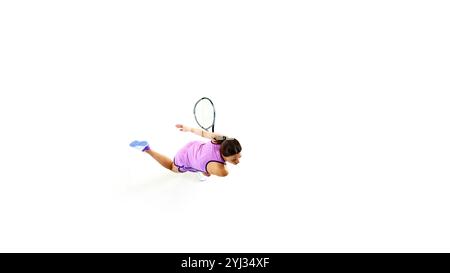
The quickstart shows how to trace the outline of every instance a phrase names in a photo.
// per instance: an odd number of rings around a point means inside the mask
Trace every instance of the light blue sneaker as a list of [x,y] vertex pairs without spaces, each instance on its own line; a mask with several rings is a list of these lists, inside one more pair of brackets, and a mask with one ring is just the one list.
[[131,147],[137,149],[143,152],[144,152],[151,149],[146,141],[139,141],[135,140],[128,145]]

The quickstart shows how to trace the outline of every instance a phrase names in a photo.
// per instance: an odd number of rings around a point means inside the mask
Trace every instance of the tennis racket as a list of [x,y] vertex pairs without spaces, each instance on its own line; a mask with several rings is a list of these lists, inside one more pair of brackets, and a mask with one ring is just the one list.
[[213,133],[215,129],[215,122],[216,114],[214,105],[211,99],[207,98],[208,97],[203,97],[196,102],[193,111],[195,120],[200,127],[208,132],[210,128]]

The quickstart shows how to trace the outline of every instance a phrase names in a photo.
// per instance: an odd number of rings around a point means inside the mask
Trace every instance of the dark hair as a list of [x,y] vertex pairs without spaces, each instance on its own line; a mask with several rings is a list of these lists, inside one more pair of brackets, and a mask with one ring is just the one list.
[[240,144],[238,140],[236,139],[229,139],[221,141],[221,144],[220,151],[223,156],[231,156],[240,153],[242,149]]

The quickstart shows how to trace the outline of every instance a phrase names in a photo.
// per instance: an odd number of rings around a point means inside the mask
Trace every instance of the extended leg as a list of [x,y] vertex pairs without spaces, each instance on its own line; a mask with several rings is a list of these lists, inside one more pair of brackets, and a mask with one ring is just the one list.
[[135,140],[129,144],[129,146],[146,153],[153,157],[153,158],[165,168],[177,173],[179,173],[179,171],[172,161],[172,160],[165,156],[152,150],[148,144],[147,141],[141,141]]
[[177,167],[174,165],[173,161],[166,156],[159,153],[153,150],[146,150],[145,152],[151,156],[160,164],[165,168],[177,173],[179,172]]

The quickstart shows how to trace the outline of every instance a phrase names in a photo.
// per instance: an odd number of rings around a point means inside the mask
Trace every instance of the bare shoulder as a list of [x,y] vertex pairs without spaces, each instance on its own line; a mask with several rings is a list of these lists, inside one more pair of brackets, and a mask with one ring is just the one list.
[[211,174],[218,176],[224,176],[228,175],[228,172],[225,165],[223,163],[215,162],[209,162],[206,167],[208,173]]

